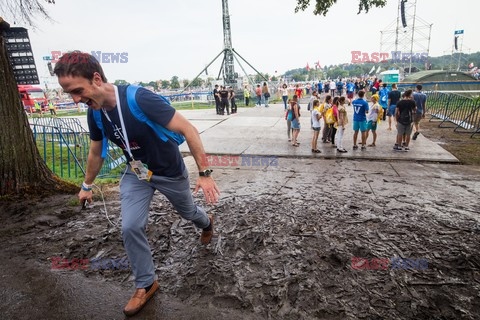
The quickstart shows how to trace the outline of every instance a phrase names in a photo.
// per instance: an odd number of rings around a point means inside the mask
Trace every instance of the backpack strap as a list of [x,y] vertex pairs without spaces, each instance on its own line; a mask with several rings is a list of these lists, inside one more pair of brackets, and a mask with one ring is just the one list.
[[[162,141],[167,142],[169,138],[174,141],[179,145],[185,141],[185,137],[182,135],[169,130],[158,124],[150,120],[141,109],[138,105],[136,99],[136,93],[139,87],[130,85],[127,88],[127,100],[129,108],[134,117],[141,122],[145,123],[152,128],[157,135]],[[160,98],[170,105],[170,104],[166,98],[160,95]]]
[[101,115],[100,110],[92,110],[92,112],[95,123],[100,130],[101,130],[103,139],[102,142],[102,153],[101,157],[104,159],[106,157],[108,149],[108,140],[105,134],[102,121],[101,119]]

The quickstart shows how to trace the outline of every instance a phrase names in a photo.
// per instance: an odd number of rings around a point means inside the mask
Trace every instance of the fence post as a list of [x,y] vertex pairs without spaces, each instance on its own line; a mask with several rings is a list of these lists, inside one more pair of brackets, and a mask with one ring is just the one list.
[[55,167],[55,155],[54,138],[55,134],[54,129],[54,127],[52,127],[51,135],[52,139],[51,143],[52,151],[52,171],[55,175],[56,172]]

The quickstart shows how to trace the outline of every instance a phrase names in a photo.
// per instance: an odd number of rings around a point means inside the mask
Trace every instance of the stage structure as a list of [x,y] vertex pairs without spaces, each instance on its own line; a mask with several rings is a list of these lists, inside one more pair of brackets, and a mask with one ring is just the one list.
[[223,75],[223,81],[226,86],[231,86],[236,89],[238,89],[238,73],[235,72],[235,61],[236,61],[248,79],[252,88],[255,88],[255,83],[246,72],[239,59],[245,62],[249,66],[266,81],[269,81],[265,77],[237,52],[235,50],[232,45],[232,40],[230,18],[228,4],[228,0],[222,0],[223,25],[224,43],[224,48],[201,72],[184,88],[182,92],[191,86],[191,84],[205,72],[206,73],[208,68],[223,54],[223,60],[216,80],[220,80],[220,76]]
[[403,54],[408,54],[409,58],[401,61],[396,61],[395,64],[404,75],[412,73],[412,64],[416,62],[417,58],[423,54],[428,57],[425,63],[425,70],[429,69],[429,52],[431,36],[431,32],[433,24],[428,23],[417,15],[417,0],[399,0],[397,14],[397,18],[381,32],[380,48],[380,52],[386,52],[392,57],[394,52],[400,52]]

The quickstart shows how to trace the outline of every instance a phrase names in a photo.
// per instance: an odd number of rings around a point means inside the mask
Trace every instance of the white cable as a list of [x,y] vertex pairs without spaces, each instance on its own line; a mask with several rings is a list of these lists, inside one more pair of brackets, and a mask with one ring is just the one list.
[[[109,223],[113,226],[119,228],[118,223],[115,223],[115,224],[109,219],[107,209],[106,204],[102,190],[96,185],[94,183],[93,186],[97,188],[99,191],[101,195],[105,212],[105,215]],[[125,170],[119,182],[119,184],[120,184],[124,177],[128,169],[128,165],[127,165]]]
[[103,193],[99,187],[97,185],[93,184],[94,188],[95,186],[99,191],[101,195],[105,212],[106,217],[108,221],[112,226],[117,227],[118,227],[118,225],[116,222],[115,224],[109,219],[108,215],[105,201]]

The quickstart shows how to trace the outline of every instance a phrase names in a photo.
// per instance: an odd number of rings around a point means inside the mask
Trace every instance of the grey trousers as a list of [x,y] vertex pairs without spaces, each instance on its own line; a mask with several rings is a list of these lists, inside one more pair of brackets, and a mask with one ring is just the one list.
[[122,220],[122,234],[124,246],[135,278],[136,288],[142,288],[147,287],[152,284],[155,279],[155,272],[153,260],[145,229],[148,221],[148,216],[151,200],[156,189],[164,194],[178,212],[184,219],[192,221],[197,228],[205,228],[209,226],[210,222],[205,210],[194,203],[190,186],[187,169],[182,176],[172,178],[153,175],[149,182],[139,180],[128,168],[127,172],[121,182],[120,188]]

